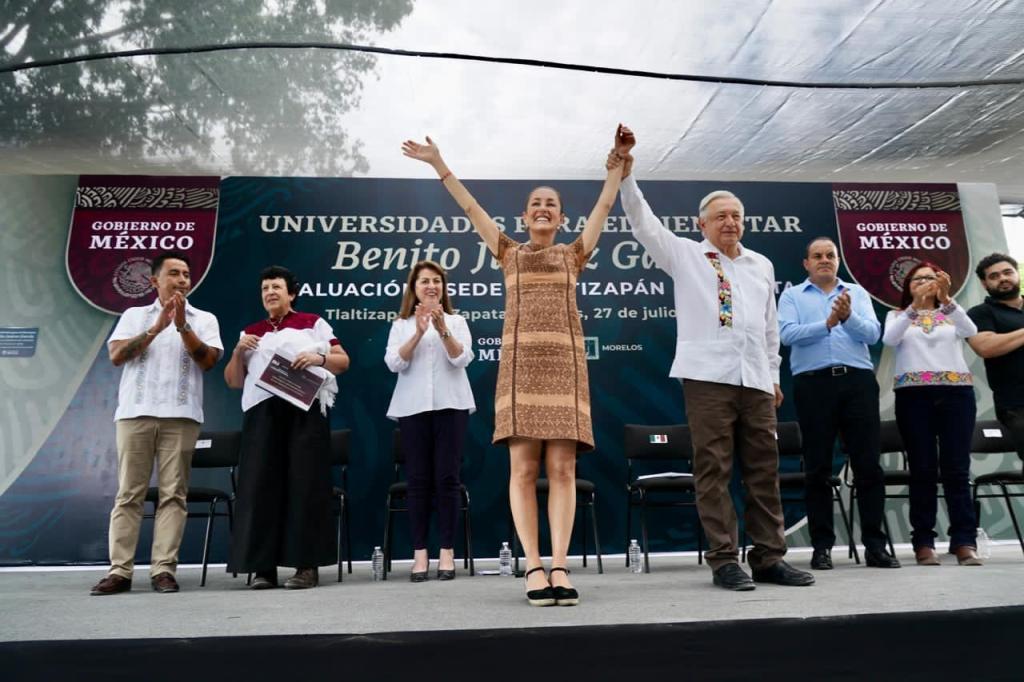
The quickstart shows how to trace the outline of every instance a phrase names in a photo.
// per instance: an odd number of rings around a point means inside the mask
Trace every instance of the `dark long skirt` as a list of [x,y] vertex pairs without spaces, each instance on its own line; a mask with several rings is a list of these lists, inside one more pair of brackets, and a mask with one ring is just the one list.
[[319,404],[315,403],[307,413],[282,399],[273,396],[249,409],[243,418],[237,501],[234,514],[234,526],[228,572],[272,571],[277,566],[303,568],[336,564],[336,543],[331,498],[329,419],[321,414]]

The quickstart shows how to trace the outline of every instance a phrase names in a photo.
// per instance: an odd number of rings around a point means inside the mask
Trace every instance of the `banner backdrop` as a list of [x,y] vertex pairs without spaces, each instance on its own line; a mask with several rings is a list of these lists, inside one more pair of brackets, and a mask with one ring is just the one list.
[[[245,325],[266,317],[260,302],[259,271],[273,263],[291,268],[302,285],[295,307],[327,319],[352,359],[351,369],[339,378],[340,392],[331,416],[332,427],[353,429],[348,479],[355,559],[365,559],[383,536],[384,498],[394,475],[391,460],[393,423],[384,416],[396,378],[382,362],[390,323],[397,313],[409,267],[419,259],[434,259],[448,269],[453,305],[467,318],[474,341],[474,360],[467,368],[479,411],[471,417],[462,478],[471,493],[475,554],[494,557],[501,541],[509,539],[507,450],[491,445],[494,389],[500,352],[504,297],[501,273],[467,220],[437,180],[270,178],[229,178],[220,182],[215,251],[203,287],[190,296],[194,305],[216,314],[228,353]],[[605,552],[621,552],[635,530],[625,528],[625,462],[621,448],[624,423],[667,424],[685,422],[681,387],[667,376],[675,346],[675,317],[670,278],[652,265],[616,206],[577,289],[588,358],[596,451],[580,456],[579,476],[595,481],[598,493],[598,517]],[[18,514],[0,539],[0,561],[106,561],[106,522],[116,485],[112,418],[120,371],[110,366],[104,348],[41,451],[60,452],[60,460],[38,458],[0,499],[0,510]],[[968,252],[950,236],[951,249],[888,250],[870,254],[872,242],[848,243],[846,224],[856,210],[871,210],[873,223],[940,222],[954,230],[959,212],[955,185],[941,188],[955,196],[926,218],[891,203],[849,204],[850,191],[870,190],[811,183],[640,182],[647,199],[666,227],[682,238],[701,239],[695,213],[701,196],[723,187],[741,196],[746,208],[744,245],[769,257],[776,267],[776,294],[806,277],[801,263],[806,243],[818,236],[832,237],[857,264],[854,273],[879,301],[892,300],[885,290],[894,260],[908,256],[948,263],[949,251]],[[468,181],[475,198],[513,239],[527,240],[521,217],[528,193],[536,184],[552,184],[560,191],[568,218],[559,239],[567,242],[580,232],[601,187],[595,181]],[[206,430],[241,428],[240,392],[228,390],[222,376],[223,360],[205,379]],[[693,511],[666,510],[651,516],[651,549],[659,551],[695,548]],[[78,286],[108,276],[81,270],[79,259],[90,258],[89,249],[69,240],[68,269]],[[202,534],[187,529],[182,561],[196,561]],[[403,557],[408,546],[407,524],[396,524],[396,554]],[[216,534],[213,560],[225,559],[226,532]],[[787,521],[793,524],[804,515],[800,505],[787,505]],[[788,398],[780,410],[780,420],[796,419],[792,401]],[[75,464],[85,446],[93,468],[85,472]],[[195,471],[193,485],[208,485],[213,472]],[[139,543],[139,561],[148,556],[148,528]],[[789,396],[788,362],[783,363],[782,389]],[[578,523],[572,550],[579,553],[583,524]],[[963,273],[949,265],[957,286]]]

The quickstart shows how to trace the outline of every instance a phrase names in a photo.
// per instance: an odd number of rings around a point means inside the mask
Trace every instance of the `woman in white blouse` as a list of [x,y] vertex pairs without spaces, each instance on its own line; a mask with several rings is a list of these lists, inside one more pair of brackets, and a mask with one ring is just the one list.
[[882,343],[895,348],[894,374],[895,414],[909,462],[910,474],[910,521],[916,562],[921,565],[936,565],[940,563],[934,547],[937,506],[937,484],[940,470],[950,525],[950,550],[961,565],[981,565],[976,553],[976,516],[969,485],[970,449],[976,411],[972,377],[963,355],[961,341],[977,334],[977,329],[964,310],[950,296],[950,276],[931,263],[925,262],[914,267],[904,278],[901,309],[888,312]]
[[408,503],[415,561],[409,578],[413,583],[427,580],[429,566],[427,540],[431,509],[436,506],[440,547],[437,568],[438,580],[452,580],[455,576],[453,541],[460,503],[460,471],[463,445],[469,416],[476,409],[465,368],[472,360],[472,339],[465,319],[453,312],[447,289],[446,273],[440,265],[431,261],[419,261],[411,269],[398,318],[392,323],[385,358],[386,364],[398,377],[387,417],[398,421],[408,489]]

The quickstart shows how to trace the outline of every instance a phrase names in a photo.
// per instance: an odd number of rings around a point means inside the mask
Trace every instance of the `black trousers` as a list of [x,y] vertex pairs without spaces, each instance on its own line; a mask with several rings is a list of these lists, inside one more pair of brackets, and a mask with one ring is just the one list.
[[329,419],[320,413],[319,403],[315,403],[308,412],[295,407],[283,399],[272,397],[251,408],[244,414],[234,527],[228,571],[244,572],[271,571],[278,566],[306,568],[336,563],[336,545],[331,504],[330,447]]
[[879,386],[872,371],[864,369],[848,369],[846,374],[833,376],[829,370],[799,374],[794,377],[795,402],[803,439],[806,480],[806,507],[812,544],[815,549],[830,549],[835,543],[832,491],[828,481],[835,474],[833,454],[837,436],[841,436],[847,450],[856,485],[863,545],[870,550],[882,550],[885,545],[885,535],[882,528],[884,509],[884,487],[880,456]]
[[463,449],[468,421],[468,410],[444,409],[398,418],[407,483],[408,506],[413,549],[426,549],[432,507],[436,505],[440,548],[454,548],[454,533],[461,504],[460,477]]
[[999,422],[1008,430],[1011,441],[1016,449],[1019,457],[1024,461],[1024,407],[1008,408],[997,407],[996,408],[996,415]]

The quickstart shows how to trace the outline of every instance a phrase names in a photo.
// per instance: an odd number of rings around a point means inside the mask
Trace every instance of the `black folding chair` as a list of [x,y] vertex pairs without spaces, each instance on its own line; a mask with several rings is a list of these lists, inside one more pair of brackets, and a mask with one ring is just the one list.
[[[632,507],[640,507],[642,548],[644,556],[644,572],[650,573],[647,515],[648,508],[659,507],[692,507],[696,512],[696,492],[692,469],[693,453],[689,426],[683,425],[664,425],[658,426],[627,424],[624,429],[624,453],[627,459],[627,519],[626,528],[627,566],[629,537],[632,531]],[[665,473],[634,477],[634,464],[639,461],[653,461],[663,465],[674,463],[678,465],[680,476],[665,475]],[[698,515],[695,521],[698,549],[698,564],[703,562],[703,535]]]
[[[384,580],[392,569],[393,514],[407,511],[408,483],[401,479],[401,468],[404,462],[401,446],[400,430],[396,428],[393,432],[392,454],[394,469],[394,481],[389,488],[386,501],[386,510],[384,548]],[[463,519],[463,536],[465,551],[463,559],[465,568],[469,569],[471,576],[476,574],[471,544],[470,499],[466,485],[460,484],[461,503],[460,508]]]
[[341,582],[343,578],[343,528],[344,530],[344,547],[348,573],[352,574],[352,559],[350,519],[347,506],[347,471],[349,460],[351,429],[332,430],[331,435],[330,455],[332,468],[336,467],[340,469],[339,484],[332,486],[332,497],[337,503],[338,522],[337,527],[337,548],[338,568],[337,581]]
[[[980,524],[980,500],[988,498],[1001,498],[1005,503],[1023,553],[1024,551],[1024,539],[1012,503],[1012,498],[1024,496],[1024,473],[1020,468],[1012,470],[998,471],[976,477],[973,483],[973,497],[978,520]],[[1017,451],[1015,445],[1006,433],[1006,428],[996,420],[977,421],[973,434],[971,450],[972,454],[999,454]],[[983,485],[988,488],[998,487],[1001,492],[978,492]],[[1010,487],[1017,487],[1017,491],[1011,491]]]
[[[230,533],[233,529],[233,504],[236,493],[236,470],[239,460],[241,436],[241,431],[199,433],[191,464],[192,469],[228,468],[229,472],[230,490],[208,487],[190,486],[186,498],[187,504],[204,504],[208,506],[203,512],[188,510],[188,518],[207,518],[202,555],[202,570],[200,586],[205,586],[213,527],[214,518],[227,518]],[[144,518],[154,518],[159,502],[159,489],[155,487],[148,487],[144,501],[153,504],[153,511],[144,515]],[[223,504],[223,512],[219,509]]]

